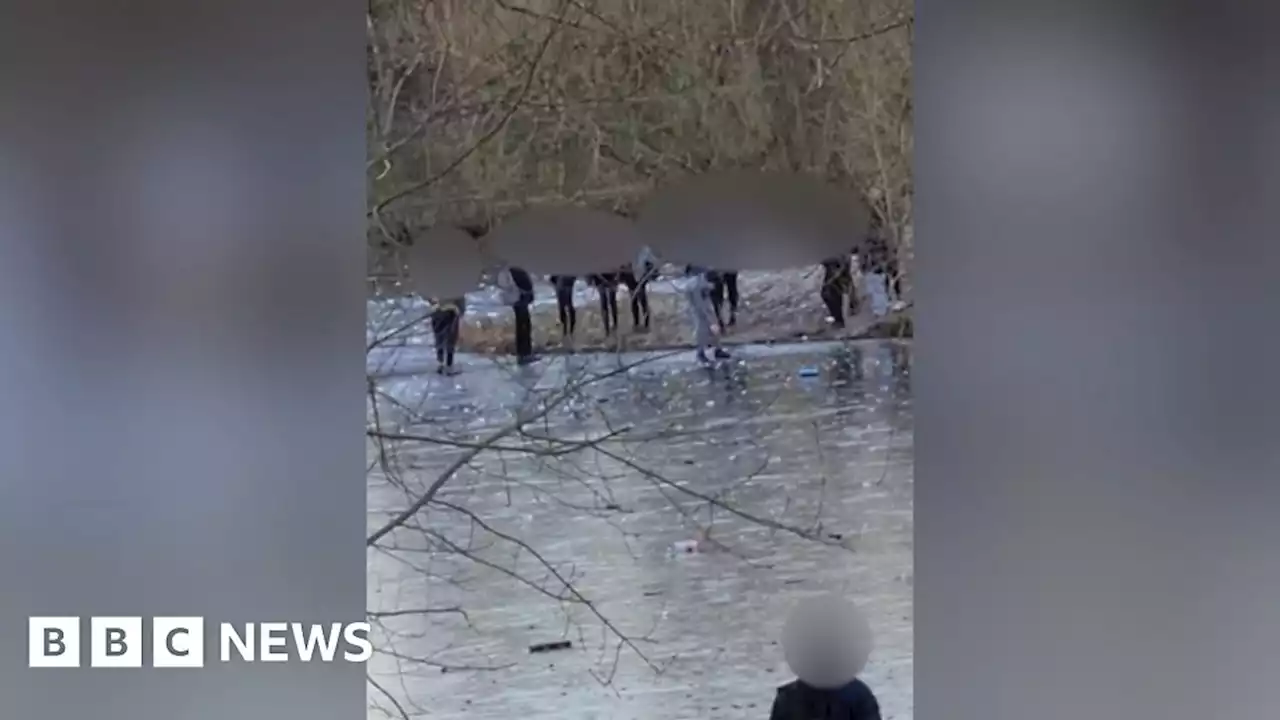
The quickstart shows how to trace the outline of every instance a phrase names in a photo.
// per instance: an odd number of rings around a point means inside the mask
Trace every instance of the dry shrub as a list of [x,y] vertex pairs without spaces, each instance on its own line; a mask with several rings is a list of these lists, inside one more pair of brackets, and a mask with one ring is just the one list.
[[[912,208],[911,6],[909,0],[743,0],[704,3],[625,0],[371,0],[369,18],[371,98],[369,120],[372,237],[380,244],[385,226],[424,226],[439,222],[482,225],[530,204],[572,202],[626,212],[654,187],[691,173],[738,167],[806,171],[852,186],[876,204],[909,269]],[[398,264],[374,253],[375,273],[396,274]]]

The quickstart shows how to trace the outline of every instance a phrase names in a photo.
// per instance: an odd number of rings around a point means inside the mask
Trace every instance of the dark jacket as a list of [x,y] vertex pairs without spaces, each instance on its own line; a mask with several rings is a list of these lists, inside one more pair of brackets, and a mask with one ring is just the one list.
[[613,272],[592,274],[588,276],[588,281],[591,286],[600,289],[616,289],[622,282],[621,276],[619,272],[615,271]]
[[509,271],[512,281],[518,290],[520,297],[517,304],[529,304],[533,302],[534,298],[534,287],[532,279],[528,272],[519,267],[510,267]]
[[846,255],[840,257],[827,259],[822,262],[822,266],[824,273],[823,286],[835,287],[845,291],[852,285],[852,278],[851,257]]
[[459,316],[464,315],[466,310],[466,303],[465,296],[451,298],[443,298],[435,300],[435,306],[432,313],[433,317],[438,316],[442,316],[448,313],[455,313]]
[[858,249],[861,271],[865,273],[882,273],[892,275],[896,267],[896,258],[888,240],[887,234],[883,224],[878,215],[873,218],[872,226]]
[[855,679],[843,688],[836,690],[824,690],[811,687],[798,680],[778,688],[769,720],[881,720],[878,702],[869,687],[860,680]]

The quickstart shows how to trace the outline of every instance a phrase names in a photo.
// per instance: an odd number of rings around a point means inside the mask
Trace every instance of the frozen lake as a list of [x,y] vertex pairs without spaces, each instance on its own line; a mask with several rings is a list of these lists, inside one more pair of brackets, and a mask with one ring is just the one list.
[[[377,419],[382,433],[400,438],[370,442],[369,528],[375,532],[450,467],[460,465],[432,502],[369,551],[369,602],[384,633],[383,652],[370,663],[370,677],[388,693],[371,689],[372,717],[605,719],[766,718],[775,687],[790,679],[778,641],[784,615],[797,598],[824,590],[841,590],[865,607],[876,631],[876,649],[864,678],[880,698],[885,718],[912,718],[913,440],[909,343],[866,342],[742,348],[732,364],[711,370],[694,365],[688,352],[667,356],[566,356],[518,370],[504,362],[466,357],[459,377],[406,374],[433,366],[426,345],[371,352],[369,369],[380,376]],[[531,654],[530,645],[570,641],[569,649]]]

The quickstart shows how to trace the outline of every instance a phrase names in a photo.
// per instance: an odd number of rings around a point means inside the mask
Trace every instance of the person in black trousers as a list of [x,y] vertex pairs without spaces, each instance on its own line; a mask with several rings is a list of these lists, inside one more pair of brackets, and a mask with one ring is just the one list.
[[589,281],[599,294],[602,319],[606,337],[611,336],[618,325],[617,290],[621,280],[621,273],[620,272],[600,273],[589,276]]
[[631,269],[627,268],[619,271],[618,275],[622,285],[627,287],[630,300],[630,308],[633,321],[633,328],[637,331],[646,331],[650,329],[651,313],[647,293],[647,285],[653,276],[653,271],[645,269],[638,278],[637,273]]
[[465,297],[459,297],[436,301],[431,316],[431,320],[437,363],[437,374],[455,375],[454,359],[460,333],[461,319],[465,311]]
[[846,298],[850,298],[851,313],[856,314],[856,300],[853,296],[852,265],[849,255],[829,259],[822,262],[824,274],[820,294],[835,327],[841,329],[845,327],[845,317],[844,306]]
[[515,300],[512,305],[515,316],[515,344],[517,362],[522,365],[529,364],[535,360],[532,347],[532,327],[530,311],[530,307],[534,299],[534,290],[531,276],[525,270],[512,266],[508,270],[515,294]]
[[[739,302],[738,271],[717,270],[708,274],[712,285],[711,294],[717,322],[722,332],[728,327],[736,326],[736,319]],[[729,319],[727,325],[723,318],[722,309],[727,298],[729,309]]]
[[651,320],[651,314],[647,292],[648,284],[659,277],[659,265],[657,257],[649,246],[644,246],[640,252],[636,260],[630,267],[633,282],[628,285],[631,302],[632,315],[637,329],[647,332],[650,328]]
[[555,291],[560,325],[565,338],[572,339],[574,335],[576,326],[576,310],[573,300],[573,293],[576,280],[576,276],[570,275],[554,275],[550,277],[550,281]]

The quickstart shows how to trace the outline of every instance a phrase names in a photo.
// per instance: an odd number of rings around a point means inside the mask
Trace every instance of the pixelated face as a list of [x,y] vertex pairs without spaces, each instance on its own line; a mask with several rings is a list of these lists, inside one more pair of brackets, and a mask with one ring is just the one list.
[[867,620],[854,604],[834,595],[824,595],[800,601],[792,611],[783,629],[783,648],[788,665],[798,678],[812,686],[820,688],[834,688],[843,686],[855,678],[865,668],[873,646],[872,634]]

